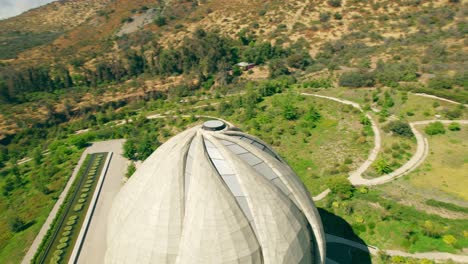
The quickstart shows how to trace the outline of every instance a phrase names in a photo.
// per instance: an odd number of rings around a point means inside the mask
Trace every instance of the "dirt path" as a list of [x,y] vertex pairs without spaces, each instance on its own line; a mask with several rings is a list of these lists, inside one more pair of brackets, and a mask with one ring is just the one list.
[[327,189],[318,195],[313,197],[313,201],[316,202],[321,200],[325,198],[331,191],[329,188]]
[[[458,102],[448,99],[432,95],[423,93],[412,93],[413,95],[425,97],[439,100],[447,102],[454,104],[458,104],[459,105],[463,103]],[[468,106],[467,104],[463,104],[464,106]]]
[[[366,179],[362,178],[362,174],[372,165],[372,163],[376,160],[377,156],[380,151],[382,142],[381,138],[380,131],[377,126],[376,123],[368,113],[366,116],[371,122],[371,126],[374,134],[374,147],[369,154],[368,158],[363,162],[359,168],[354,171],[350,173],[349,178],[348,178],[353,185],[366,185]],[[333,97],[314,94],[306,93],[301,93],[301,95],[308,96],[312,96],[326,99],[338,102],[343,104],[350,105],[364,113],[364,112],[360,105],[357,103],[350,101]]]
[[[417,142],[417,148],[415,153],[409,161],[396,170],[389,174],[372,179],[366,179],[361,176],[372,164],[375,160],[381,148],[382,142],[380,132],[375,122],[368,113],[366,115],[371,122],[374,133],[374,147],[371,151],[367,159],[358,169],[353,172],[351,172],[348,178],[353,185],[364,185],[368,186],[384,184],[409,173],[421,165],[427,156],[429,151],[429,147],[427,139],[423,135],[423,134],[416,129],[415,126],[420,125],[426,125],[430,123],[438,121],[444,124],[448,124],[453,122],[457,122],[461,124],[468,124],[468,120],[430,120],[418,121],[409,123]],[[301,93],[301,95],[318,97],[335,101],[341,103],[353,106],[363,112],[363,111],[360,105],[354,102],[333,97],[306,93]],[[437,98],[442,100],[444,98]],[[427,95],[429,97],[433,96]]]
[[443,260],[450,260],[463,263],[468,263],[468,255],[459,255],[443,252],[434,252],[410,253],[397,250],[380,250],[376,247],[366,245],[353,241],[340,237],[329,234],[326,234],[326,239],[327,243],[333,243],[342,244],[362,250],[368,252],[373,255],[378,255],[379,251],[383,252],[388,255],[393,256],[400,256],[421,259],[426,259],[438,261]]

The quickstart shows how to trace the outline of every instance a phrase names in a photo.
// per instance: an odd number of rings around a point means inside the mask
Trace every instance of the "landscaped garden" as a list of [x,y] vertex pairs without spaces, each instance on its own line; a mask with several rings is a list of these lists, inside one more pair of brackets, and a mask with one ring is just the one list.
[[89,207],[107,156],[107,153],[95,153],[87,156],[61,208],[39,248],[33,260],[33,263],[49,263],[53,264],[60,263],[67,263],[71,255],[86,216],[87,211]]

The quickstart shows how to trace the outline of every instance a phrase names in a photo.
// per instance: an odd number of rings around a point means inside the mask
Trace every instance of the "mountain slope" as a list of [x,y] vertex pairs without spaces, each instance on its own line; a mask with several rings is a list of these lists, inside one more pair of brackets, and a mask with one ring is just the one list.
[[45,44],[49,43],[57,37],[67,31],[74,28],[95,15],[101,9],[108,4],[112,0],[80,0],[76,1],[70,0],[65,0],[61,1],[56,1],[41,7],[33,9],[18,16],[4,20],[0,20],[0,41],[2,44],[0,47],[0,59],[9,59],[14,58],[20,52]]

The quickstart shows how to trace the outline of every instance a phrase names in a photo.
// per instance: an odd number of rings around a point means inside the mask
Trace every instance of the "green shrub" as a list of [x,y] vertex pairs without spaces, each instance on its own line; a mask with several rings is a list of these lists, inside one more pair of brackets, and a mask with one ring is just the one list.
[[453,85],[453,84],[452,80],[447,77],[436,77],[429,80],[428,87],[432,89],[452,89]]
[[462,112],[461,109],[457,108],[455,109],[449,110],[445,112],[445,116],[446,115],[448,119],[456,119],[461,117],[462,116]]
[[73,211],[77,212],[82,210],[83,209],[83,205],[81,204],[77,204],[73,209]]
[[342,1],[340,0],[328,0],[327,2],[330,6],[335,7],[340,7],[342,5]]
[[88,180],[84,183],[89,184],[95,183],[94,182],[94,180]]
[[82,188],[91,188],[92,184],[86,184],[82,186],[84,187]]
[[299,114],[298,112],[298,108],[292,104],[288,102],[283,107],[283,117],[287,120],[295,120],[297,119]]
[[433,122],[427,125],[424,130],[426,134],[430,135],[445,134],[445,130],[444,126],[441,122],[437,121],[438,122]]
[[71,239],[68,237],[63,237],[58,241],[61,243],[66,243]]
[[86,199],[80,198],[80,200],[79,198],[77,202],[80,204],[82,204],[86,202]]
[[12,232],[17,233],[24,230],[26,226],[26,222],[25,222],[20,218],[16,216],[14,217],[12,217],[8,222],[10,229]]
[[62,231],[62,236],[70,236],[72,232],[70,231],[64,231],[63,233]]
[[80,195],[80,198],[87,198],[88,196],[88,194],[86,193],[84,193]]
[[166,17],[162,16],[163,15],[159,15],[154,18],[154,24],[155,24],[160,27],[166,25],[167,23]]
[[61,259],[61,256],[56,255],[54,256],[50,259],[50,264],[56,264],[60,263]]
[[86,193],[90,191],[90,188],[84,188],[80,191],[83,193]]
[[413,81],[417,81],[417,77],[416,73],[418,70],[417,64],[409,62],[395,63],[391,63],[387,62],[379,61],[376,68],[375,73],[377,80],[381,83],[388,86],[392,87],[396,87],[400,81],[407,81],[405,82]]
[[348,179],[344,177],[332,177],[328,182],[328,186],[332,192],[334,194],[338,196],[339,198],[344,200],[352,197],[354,190],[354,186],[350,183]]
[[61,250],[62,249],[66,248],[68,245],[68,243],[59,243],[61,244],[57,245],[57,249]]
[[395,134],[400,136],[407,137],[412,137],[414,136],[410,126],[408,123],[400,121],[391,121],[387,126],[387,128]]
[[374,77],[372,73],[364,72],[348,72],[342,74],[339,79],[339,85],[345,87],[352,87],[356,88],[361,87],[369,87],[374,86],[375,82],[375,81]]
[[72,215],[67,219],[70,220],[77,220],[78,218],[78,216],[76,215]]
[[331,88],[333,85],[332,81],[328,78],[321,78],[317,79],[313,79],[306,81],[303,82],[302,85],[305,88]]
[[449,245],[453,246],[458,242],[456,238],[452,235],[444,235],[442,238],[444,242],[445,243]]
[[390,165],[385,159],[381,158],[380,157],[373,165],[377,173],[381,175],[390,173],[393,171]]
[[454,123],[450,123],[448,127],[449,130],[452,131],[460,131],[461,129],[461,127],[459,123],[453,122]]
[[468,213],[468,208],[466,207],[459,206],[451,203],[446,203],[441,201],[430,199],[425,202],[426,204],[434,207],[438,207],[453,211],[458,212]]
[[69,231],[73,230],[73,226],[65,226],[64,229],[64,231]]
[[55,250],[53,254],[55,256],[62,256],[64,252],[63,250]]
[[76,220],[70,220],[66,222],[67,227],[68,226],[72,226],[76,224]]
[[329,12],[321,12],[319,15],[319,20],[324,23],[329,21],[330,20],[330,16],[331,16]]

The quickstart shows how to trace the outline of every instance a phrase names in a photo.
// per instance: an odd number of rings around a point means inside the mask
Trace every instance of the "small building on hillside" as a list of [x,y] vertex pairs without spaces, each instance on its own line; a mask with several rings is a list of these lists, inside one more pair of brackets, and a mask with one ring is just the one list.
[[253,63],[243,62],[239,62],[241,63],[237,63],[236,66],[238,66],[241,70],[246,71],[251,69],[254,68],[255,64]]

